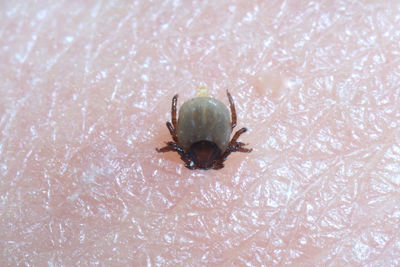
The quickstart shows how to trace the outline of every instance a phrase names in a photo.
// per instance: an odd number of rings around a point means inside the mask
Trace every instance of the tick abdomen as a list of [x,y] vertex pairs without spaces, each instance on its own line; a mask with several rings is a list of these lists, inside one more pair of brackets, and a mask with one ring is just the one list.
[[218,100],[210,97],[196,97],[184,103],[179,110],[177,133],[179,143],[183,149],[188,150],[191,146],[193,144],[199,141],[207,141],[214,142],[222,152],[225,150],[230,140],[231,129],[230,112],[224,104]]

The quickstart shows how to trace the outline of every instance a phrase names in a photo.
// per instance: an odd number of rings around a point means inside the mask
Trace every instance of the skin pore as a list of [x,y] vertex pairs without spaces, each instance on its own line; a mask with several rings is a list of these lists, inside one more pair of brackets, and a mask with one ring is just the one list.
[[[400,264],[400,217],[398,209],[400,201],[400,89],[398,50],[400,26],[398,1],[373,2],[333,1],[189,1],[56,1],[52,3],[5,0],[0,9],[0,178],[0,241],[2,252],[0,266],[84,266],[98,264],[108,266],[283,266],[387,266]],[[254,150],[250,153],[232,153],[221,170],[187,170],[177,153],[159,154],[153,149],[171,138],[164,122],[170,120],[170,100],[178,92],[181,101],[196,97],[196,88],[207,86],[211,95],[227,104],[226,89],[234,96],[238,119],[236,129],[249,128],[239,139]]]

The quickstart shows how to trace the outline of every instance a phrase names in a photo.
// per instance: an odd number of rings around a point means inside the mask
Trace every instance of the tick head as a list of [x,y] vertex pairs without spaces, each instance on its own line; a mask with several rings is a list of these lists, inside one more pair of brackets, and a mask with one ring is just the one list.
[[188,152],[189,155],[192,161],[193,161],[197,168],[202,169],[208,169],[212,168],[217,159],[220,157],[221,151],[215,143],[210,141],[199,141],[193,144],[192,144]]

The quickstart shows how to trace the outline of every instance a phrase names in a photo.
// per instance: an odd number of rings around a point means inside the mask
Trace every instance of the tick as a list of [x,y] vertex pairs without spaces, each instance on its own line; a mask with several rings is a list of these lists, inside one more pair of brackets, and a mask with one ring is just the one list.
[[177,105],[178,95],[176,94],[172,99],[171,115],[172,123],[167,121],[166,125],[174,141],[166,142],[166,146],[156,150],[161,153],[165,152],[174,151],[178,153],[188,169],[220,169],[224,167],[223,163],[232,152],[250,152],[253,150],[244,147],[246,144],[237,141],[240,136],[248,130],[244,127],[235,132],[231,140],[230,138],[231,134],[237,123],[237,117],[234,103],[232,97],[227,90],[227,94],[230,105],[230,115],[228,108],[220,101],[214,98],[207,96],[200,96],[183,103],[179,111],[179,117],[177,121]]

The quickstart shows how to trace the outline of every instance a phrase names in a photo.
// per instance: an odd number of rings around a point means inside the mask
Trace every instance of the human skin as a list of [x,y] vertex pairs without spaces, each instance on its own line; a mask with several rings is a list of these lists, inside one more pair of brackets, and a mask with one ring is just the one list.
[[[374,2],[334,1],[163,1],[122,2],[102,1],[57,1],[53,2],[3,1],[0,10],[0,219],[0,266],[83,266],[100,264],[106,266],[262,266],[282,265],[305,266],[381,266],[400,265],[400,104],[400,70],[399,65],[400,19],[397,1]],[[171,98],[179,93],[178,105],[197,95],[196,89],[206,85],[211,95],[228,104],[225,92],[228,88],[234,99],[238,116],[237,130],[245,126],[249,130],[239,138],[254,150],[250,153],[232,153],[221,170],[188,170],[175,152],[159,154],[154,149],[172,140],[164,123],[170,119]]]

